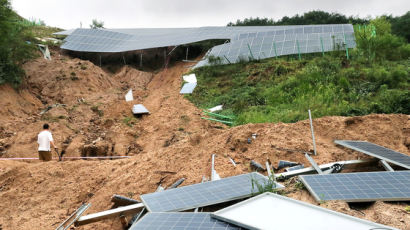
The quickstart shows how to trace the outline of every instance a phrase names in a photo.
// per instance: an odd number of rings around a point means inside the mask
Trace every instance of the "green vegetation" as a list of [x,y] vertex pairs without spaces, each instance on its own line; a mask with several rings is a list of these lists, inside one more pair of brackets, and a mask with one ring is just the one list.
[[272,174],[272,175],[268,177],[268,180],[261,183],[256,179],[255,178],[251,178],[252,188],[252,192],[254,196],[260,194],[267,192],[278,193],[278,190],[276,186],[276,181],[274,177],[274,174]]
[[123,123],[128,126],[131,127],[132,127],[139,121],[134,117],[124,117],[123,119]]
[[95,29],[99,29],[104,28],[104,22],[102,21],[98,21],[97,19],[93,19],[92,22],[92,24],[90,24],[90,28]]
[[[297,14],[291,17],[286,16],[277,21],[269,18],[258,18],[260,17],[252,18],[246,18],[243,20],[237,20],[235,23],[231,22],[226,25],[230,26],[260,26],[283,25],[299,25],[322,24],[343,24],[347,23],[354,24],[367,24],[371,21],[367,18],[364,19],[360,18],[351,16],[347,17],[338,13],[330,13],[318,10],[307,12],[302,15]],[[410,40],[410,10],[402,16],[394,17],[390,15],[386,15],[382,16],[390,22],[392,26],[392,33],[395,35],[406,38],[408,43]]]
[[18,86],[21,82],[24,76],[24,72],[21,65],[28,60],[34,57],[36,48],[35,44],[41,43],[34,38],[38,37],[43,38],[41,37],[51,36],[51,34],[60,30],[61,29],[55,28],[47,27],[43,21],[35,19],[27,20],[16,14],[11,8],[10,1],[8,0],[0,0],[0,84],[8,83],[14,86]]
[[194,71],[198,78],[198,85],[192,95],[186,96],[197,106],[204,109],[220,104],[224,104],[224,109],[221,114],[236,117],[235,124],[271,122],[294,122],[308,118],[307,110],[311,109],[314,117],[333,115],[353,116],[374,113],[399,113],[410,114],[410,45],[402,38],[392,34],[390,24],[384,16],[373,20],[366,26],[356,27],[357,48],[349,51],[350,59],[347,59],[343,51],[326,52],[324,57],[320,54],[303,55],[302,61],[295,56],[282,57],[277,59],[256,60],[249,63],[240,63],[231,65],[211,66],[200,68]]
[[104,114],[103,110],[100,110],[99,107],[100,104],[96,104],[98,105],[93,105],[91,108],[91,110],[95,113],[100,117],[104,116]]
[[33,39],[31,34],[24,22],[19,16],[12,11],[9,0],[0,0],[0,84],[9,83],[16,86],[16,85],[20,84],[21,80],[24,75],[24,72],[20,65],[33,56],[34,45],[30,44]]
[[298,25],[321,24],[341,24],[345,23],[362,24],[366,23],[370,20],[365,19],[361,19],[357,17],[347,17],[343,15],[336,13],[330,13],[318,10],[314,11],[307,12],[302,15],[295,14],[297,15],[290,17],[286,16],[276,22],[272,19],[255,17],[257,18],[246,18],[243,20],[238,20],[234,23],[232,22],[228,23],[228,26],[258,26],[281,25]]

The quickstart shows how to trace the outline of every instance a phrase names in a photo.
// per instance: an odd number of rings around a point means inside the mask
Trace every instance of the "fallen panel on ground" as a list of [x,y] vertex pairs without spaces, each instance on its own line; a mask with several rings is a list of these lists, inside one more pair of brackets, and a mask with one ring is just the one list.
[[134,105],[132,109],[133,114],[137,115],[138,114],[149,114],[149,111],[141,104],[136,104],[138,105]]
[[[252,195],[253,193],[258,192],[256,186],[252,186],[252,180],[256,181],[260,184],[264,184],[268,181],[267,177],[255,172],[254,173],[244,174],[214,181],[210,181],[198,184],[191,185],[164,191],[160,193],[153,193],[141,195],[141,199],[142,201],[150,212],[163,212],[180,211],[192,209],[225,202],[248,197]],[[281,184],[274,183],[278,189],[283,188]]]
[[381,229],[396,229],[391,227],[386,226],[337,212],[299,201],[275,194],[267,192],[218,211],[211,214],[211,216],[220,220],[240,226],[249,229],[262,229],[266,230],[289,229],[318,230],[340,230],[353,229],[358,230]]
[[190,75],[185,75],[183,76],[183,80],[189,83],[197,83],[197,79],[195,74],[188,74]]
[[192,94],[197,84],[198,83],[185,83],[180,91],[180,94]]
[[363,141],[338,140],[334,140],[335,143],[354,150],[361,152],[366,154],[392,163],[401,166],[405,168],[410,169],[410,156],[404,154],[384,147],[369,142]]
[[367,172],[355,173],[308,175],[299,176],[302,182],[317,201],[338,200],[342,200],[348,202],[363,202],[380,200],[383,201],[403,201],[410,200],[410,171],[402,171],[386,172]]
[[130,89],[125,96],[125,100],[128,102],[129,101],[133,101],[134,99],[133,98],[133,94],[132,89]]
[[195,230],[241,230],[242,228],[236,226],[213,218],[211,217],[210,213],[202,213],[180,212],[171,212],[169,213],[149,213],[144,216],[141,220],[133,224],[130,228],[130,230],[157,230],[161,229],[174,230],[180,230],[184,229]]

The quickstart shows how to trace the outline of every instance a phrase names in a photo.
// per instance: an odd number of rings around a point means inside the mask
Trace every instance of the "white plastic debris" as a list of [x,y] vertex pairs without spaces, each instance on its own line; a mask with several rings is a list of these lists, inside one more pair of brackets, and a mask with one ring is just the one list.
[[51,60],[51,55],[47,45],[38,44],[37,46],[38,46],[40,51],[43,53],[44,59],[49,60]]
[[207,110],[211,111],[209,112],[212,112],[219,111],[223,109],[223,105],[219,105],[217,106],[216,106]]
[[125,96],[125,100],[128,102],[129,101],[133,101],[134,99],[133,98],[133,94],[132,89],[130,89]]
[[183,76],[183,80],[189,83],[197,83],[196,75],[194,74],[191,74]]

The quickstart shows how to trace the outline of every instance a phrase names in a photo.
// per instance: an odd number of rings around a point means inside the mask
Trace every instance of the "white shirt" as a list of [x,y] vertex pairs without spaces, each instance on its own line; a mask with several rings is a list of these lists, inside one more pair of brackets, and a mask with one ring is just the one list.
[[47,131],[48,130],[44,130],[38,134],[38,142],[39,146],[38,151],[50,151],[50,141],[53,141],[53,138],[51,132]]

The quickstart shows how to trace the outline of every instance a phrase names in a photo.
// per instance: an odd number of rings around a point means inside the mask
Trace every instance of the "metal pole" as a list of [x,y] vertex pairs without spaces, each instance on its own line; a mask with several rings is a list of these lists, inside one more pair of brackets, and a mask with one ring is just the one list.
[[313,159],[313,158],[310,157],[308,153],[305,153],[305,156],[311,164],[314,169],[319,173],[317,174],[323,174],[323,172],[317,164]]
[[140,67],[142,67],[143,55],[141,52],[140,57]]
[[186,59],[184,60],[188,60],[188,55],[189,47],[187,47],[186,50]]
[[314,155],[317,155],[316,150],[316,146],[314,132],[312,119],[311,114],[310,108],[308,111],[309,115],[310,125],[312,137],[314,151]]
[[320,40],[321,42],[322,56],[324,56],[324,51],[323,40],[321,36]]
[[122,55],[124,63],[125,66],[126,64],[126,63],[124,55]]
[[349,56],[348,47],[346,41],[346,35],[344,35],[344,43],[346,51],[346,56],[348,61],[349,60]]
[[247,44],[249,50],[252,58],[254,61],[255,59],[252,52],[249,44]]
[[230,65],[231,63],[228,58],[224,55],[224,58],[227,60]]
[[100,65],[101,68],[102,66],[102,64],[101,55],[99,55]]
[[275,58],[277,58],[278,57],[277,52],[277,50],[275,42],[273,42],[274,49],[275,53]]
[[295,41],[297,42],[298,54],[299,60],[301,60],[301,56],[299,44],[298,40]]

